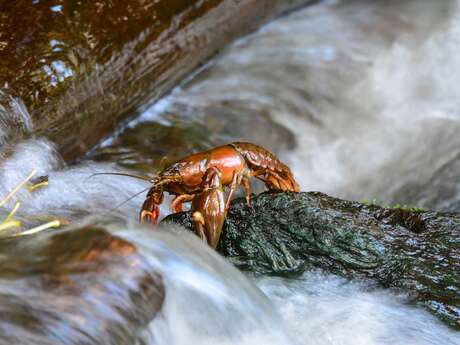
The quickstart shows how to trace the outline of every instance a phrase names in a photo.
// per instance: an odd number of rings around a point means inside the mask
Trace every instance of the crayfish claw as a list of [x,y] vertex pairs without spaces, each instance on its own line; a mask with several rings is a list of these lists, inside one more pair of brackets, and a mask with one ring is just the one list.
[[163,199],[163,195],[162,191],[159,191],[155,189],[151,189],[148,194],[147,198],[144,202],[139,216],[139,220],[141,224],[145,223],[149,223],[154,225],[156,224],[160,214],[160,209],[159,205],[160,205]]
[[158,210],[149,211],[145,210],[142,210],[140,214],[139,220],[141,224],[147,223],[155,225],[159,216],[159,214]]
[[193,221],[202,225],[205,225],[205,220],[202,213],[198,211],[197,211],[193,213],[192,216]]
[[216,248],[219,241],[226,214],[224,195],[221,179],[221,172],[216,167],[212,167],[206,170],[201,187],[202,191],[196,194],[192,201],[191,209],[192,211],[192,217],[194,224],[194,229],[197,235],[211,246],[211,247]]

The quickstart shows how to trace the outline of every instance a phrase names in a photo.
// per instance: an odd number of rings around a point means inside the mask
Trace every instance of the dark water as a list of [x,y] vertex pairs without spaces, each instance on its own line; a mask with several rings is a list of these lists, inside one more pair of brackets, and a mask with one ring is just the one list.
[[[67,166],[49,141],[38,138],[15,145],[0,166],[0,194],[4,195],[33,169],[40,175],[49,175],[50,186],[32,192],[22,191],[0,211],[3,218],[18,199],[22,203],[17,216],[27,227],[42,223],[43,217],[64,219],[79,227],[97,223],[128,243],[141,259],[145,271],[161,275],[166,297],[148,327],[129,323],[125,311],[134,309],[131,301],[115,309],[103,309],[85,320],[117,319],[136,342],[151,344],[345,344],[428,344],[455,345],[460,336],[421,308],[410,304],[407,296],[374,289],[364,282],[351,282],[320,272],[308,273],[296,280],[246,277],[197,241],[169,228],[166,233],[148,231],[135,225],[143,194],[117,209],[113,208],[147,185],[142,181],[111,176],[88,178],[91,173],[130,168],[143,173],[157,171],[163,156],[170,160],[200,149],[236,139],[250,140],[270,148],[291,165],[304,190],[314,189],[348,198],[377,199],[384,203],[402,203],[446,210],[457,210],[460,197],[458,161],[459,149],[458,50],[460,46],[458,4],[454,1],[350,1],[325,3],[293,13],[266,26],[253,35],[237,42],[166,97],[94,149],[78,164]],[[30,282],[17,273],[17,278],[0,274],[0,296],[21,298],[26,301],[51,298],[42,287]],[[110,292],[134,286],[136,282],[116,270],[101,279]],[[24,339],[50,339],[26,323],[17,333]],[[75,314],[94,298],[92,294],[82,294],[63,316]],[[30,248],[44,246],[56,229],[30,239]],[[106,332],[119,344],[127,343],[114,326]],[[98,273],[91,270],[80,289],[93,286]],[[37,265],[26,245],[21,251],[31,268]],[[99,329],[83,322],[77,326],[103,335]],[[14,256],[2,255],[1,261],[14,264]],[[57,335],[67,334],[67,329],[54,330]],[[1,324],[4,330],[13,331],[10,324]],[[111,297],[107,294],[98,297],[109,302]],[[36,312],[45,319],[45,308]],[[169,213],[167,205],[162,205],[163,214]],[[37,280],[50,273],[41,271]],[[88,239],[97,235],[88,231]],[[22,122],[27,126],[27,115]]]

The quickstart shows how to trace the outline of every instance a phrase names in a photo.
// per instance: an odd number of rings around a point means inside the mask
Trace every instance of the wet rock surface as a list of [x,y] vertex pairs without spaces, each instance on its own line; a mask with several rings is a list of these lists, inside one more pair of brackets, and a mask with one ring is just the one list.
[[0,240],[0,344],[139,344],[141,334],[160,309],[164,299],[164,288],[161,277],[131,243],[110,234],[101,228],[88,226],[78,229],[65,231],[58,234],[43,233],[36,236],[4,239]]
[[[321,193],[264,193],[252,198],[250,209],[246,205],[244,199],[236,199],[231,205],[219,246],[220,253],[227,257],[239,268],[262,274],[292,276],[318,267],[346,277],[369,279],[384,287],[399,289],[410,294],[414,302],[423,304],[444,321],[456,328],[460,328],[460,215],[453,213],[427,212],[400,208],[391,209],[333,198]],[[190,214],[185,212],[168,216],[164,221],[179,223],[191,229]]]

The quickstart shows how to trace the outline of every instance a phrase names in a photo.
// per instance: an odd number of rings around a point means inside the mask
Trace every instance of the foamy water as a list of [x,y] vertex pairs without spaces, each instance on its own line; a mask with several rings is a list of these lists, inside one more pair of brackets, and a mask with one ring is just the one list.
[[460,337],[458,333],[440,325],[434,317],[407,302],[407,297],[403,295],[397,295],[384,290],[370,288],[366,282],[353,282],[322,272],[305,273],[300,279],[263,278],[256,283],[269,297],[283,317],[289,333],[299,344],[312,345],[333,345],[337,344],[350,345],[384,345],[396,344],[416,345],[445,344],[453,345],[458,344]]
[[35,177],[48,176],[49,180],[49,186],[38,189],[30,193],[23,187],[7,204],[4,213],[12,209],[16,202],[21,202],[20,211],[18,215],[25,225],[38,222],[33,220],[33,215],[46,215],[50,218],[62,217],[70,221],[78,221],[81,216],[92,214],[110,214],[135,219],[145,195],[141,195],[118,208],[116,207],[136,193],[148,187],[148,183],[140,180],[110,176],[98,176],[90,177],[93,173],[118,171],[114,164],[108,164],[88,163],[75,166],[67,167],[50,142],[42,139],[23,142],[15,147],[12,154],[0,167],[0,194],[4,195],[25,178],[31,171],[36,170]]

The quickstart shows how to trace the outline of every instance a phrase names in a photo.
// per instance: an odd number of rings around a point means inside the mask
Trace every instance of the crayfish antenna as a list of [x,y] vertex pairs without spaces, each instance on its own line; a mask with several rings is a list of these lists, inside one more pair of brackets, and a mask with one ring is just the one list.
[[150,186],[144,189],[139,192],[138,192],[131,196],[127,199],[122,202],[115,207],[110,210],[112,210],[114,211],[118,209],[122,206],[124,205],[136,197],[145,192],[149,190],[150,188]]
[[158,164],[159,171],[162,171],[167,167],[168,163],[168,158],[167,156],[163,156],[160,160]]
[[[86,180],[92,177],[100,175],[110,175],[121,176],[130,177],[146,181],[153,183],[155,179],[155,177],[149,178],[149,177],[132,174],[126,173],[108,172],[105,172],[101,173],[95,173],[90,175]],[[150,186],[136,193],[125,200],[110,210],[114,211],[118,209],[136,197],[143,193],[147,191],[152,187]]]
[[102,175],[108,175],[123,176],[130,177],[146,181],[153,183],[154,179],[149,177],[132,174],[126,173],[107,172],[103,172],[105,173],[95,173],[90,175],[87,179],[88,179],[95,176]]

